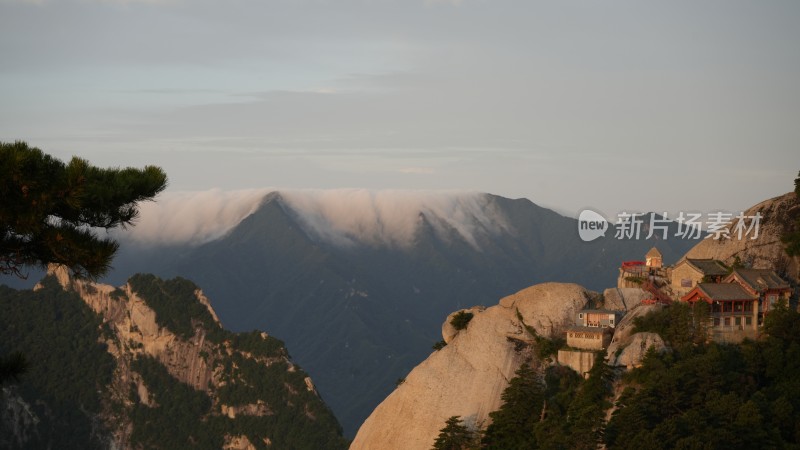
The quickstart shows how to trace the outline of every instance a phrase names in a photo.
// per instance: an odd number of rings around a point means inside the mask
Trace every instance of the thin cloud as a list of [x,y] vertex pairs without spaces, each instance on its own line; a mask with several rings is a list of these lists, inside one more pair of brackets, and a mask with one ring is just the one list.
[[398,170],[399,173],[408,174],[428,175],[432,175],[436,173],[436,169],[425,167],[406,167]]
[[[77,0],[72,3],[94,3],[117,4],[133,4],[137,3],[146,4],[175,4],[183,0]],[[40,5],[56,3],[57,0],[0,0],[0,4],[6,3],[7,4],[19,3],[24,4]]]
[[459,6],[463,4],[465,0],[424,0],[425,5],[429,6],[433,6],[439,4],[448,4],[454,6]]

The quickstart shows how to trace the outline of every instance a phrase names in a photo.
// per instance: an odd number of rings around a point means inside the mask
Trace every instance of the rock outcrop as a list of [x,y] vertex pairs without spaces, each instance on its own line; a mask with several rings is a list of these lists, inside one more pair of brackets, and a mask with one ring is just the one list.
[[230,406],[222,404],[220,409],[222,414],[234,420],[238,416],[262,416],[274,414],[262,400],[260,400],[255,403],[237,406]]
[[[152,356],[164,365],[173,377],[199,390],[207,391],[214,375],[213,371],[201,353],[213,352],[213,346],[206,342],[206,332],[200,327],[190,339],[183,339],[168,329],[158,325],[155,311],[127,284],[121,288],[70,278],[67,269],[62,266],[51,266],[47,272],[54,275],[64,289],[75,291],[91,309],[103,317],[104,322],[112,325],[118,339],[108,340],[109,352],[118,359],[131,359],[142,354]],[[206,306],[218,326],[219,320],[201,290],[196,290],[197,301]],[[131,382],[126,374],[121,374],[125,383]]]
[[224,445],[222,450],[256,450],[256,448],[250,441],[246,436],[226,436]]
[[660,353],[665,350],[666,346],[661,336],[656,333],[646,332],[632,334],[626,342],[624,346],[617,347],[618,351],[613,354],[609,354],[608,364],[612,366],[631,368],[639,367],[641,365],[645,355],[652,348]]
[[733,264],[736,257],[743,263],[755,268],[773,269],[781,275],[792,278],[797,282],[800,278],[800,259],[786,257],[784,250],[784,245],[781,241],[781,236],[790,226],[800,218],[800,205],[794,191],[759,203],[747,210],[744,216],[753,216],[757,213],[761,214],[758,239],[752,239],[746,237],[738,240],[736,232],[732,228],[735,224],[729,224],[727,228],[731,238],[713,239],[705,239],[692,248],[684,257],[689,258],[711,258],[720,260],[729,265]]
[[609,365],[630,368],[639,366],[642,359],[650,346],[654,346],[659,352],[667,348],[662,338],[657,333],[634,333],[634,319],[665,307],[659,304],[648,305],[640,304],[629,311],[616,327],[613,339],[607,350],[607,360]]
[[452,340],[459,332],[452,324],[451,321],[453,320],[454,316],[462,312],[470,313],[474,315],[483,312],[486,308],[482,306],[475,306],[468,309],[463,309],[455,311],[448,316],[442,325],[442,336],[444,341],[449,344]]
[[[30,292],[3,291],[7,303],[27,295],[39,302],[43,297],[60,301],[40,304],[70,305],[68,317],[74,321],[78,311],[97,325],[85,328],[89,339],[99,343],[96,348],[84,344],[79,350],[88,349],[100,354],[107,365],[98,370],[97,398],[92,409],[67,409],[71,404],[48,404],[50,393],[26,398],[4,388],[0,401],[0,434],[13,434],[13,440],[0,437],[0,447],[18,448],[43,447],[53,439],[47,424],[77,415],[92,423],[92,437],[107,447],[119,449],[148,448],[153,434],[180,442],[202,442],[201,447],[215,446],[242,450],[274,445],[280,448],[346,448],[346,442],[334,417],[318,396],[313,381],[290,360],[283,343],[263,332],[233,333],[223,329],[208,300],[196,285],[185,279],[163,280],[152,275],[136,275],[119,288],[70,277],[66,267],[51,266],[47,277]],[[39,321],[36,325],[47,329],[63,326],[58,321],[59,311],[44,310],[54,317],[54,322]],[[35,328],[21,327],[18,339],[24,340],[39,334]],[[31,356],[42,366],[51,358],[46,348]],[[170,435],[170,424],[165,419],[166,410],[176,423],[174,435]],[[61,360],[79,358],[62,347]]]
[[27,442],[31,441],[36,430],[39,420],[29,404],[19,394],[14,386],[0,388],[0,406],[4,409],[0,415],[8,423],[6,433],[0,433],[0,448],[24,448]]
[[636,307],[645,299],[652,298],[652,294],[640,288],[609,288],[604,291],[603,296],[604,300],[602,308],[606,309],[626,312]]
[[[488,414],[501,406],[501,395],[521,363],[531,357],[530,345],[532,338],[523,325],[532,326],[540,336],[551,337],[559,333],[574,320],[575,313],[586,305],[589,292],[576,284],[545,283],[533,286],[502,299],[499,304],[485,309],[478,307],[469,309],[474,315],[466,328],[457,332],[449,324],[452,315],[448,317],[443,326],[443,336],[448,343],[444,348],[431,354],[428,358],[412,370],[402,383],[373,412],[360,428],[351,446],[351,450],[366,449],[430,449],[446,419],[452,416],[461,416],[468,426],[475,428],[488,425]],[[519,321],[517,310],[525,323]],[[533,364],[540,363],[533,358]]]

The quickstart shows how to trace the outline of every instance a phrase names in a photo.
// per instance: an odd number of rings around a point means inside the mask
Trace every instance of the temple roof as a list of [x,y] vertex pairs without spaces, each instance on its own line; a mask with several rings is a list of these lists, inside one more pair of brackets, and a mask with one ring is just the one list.
[[705,296],[712,300],[719,301],[744,300],[754,300],[758,298],[752,295],[737,283],[701,283],[696,286]]
[[620,314],[620,311],[608,309],[583,309],[576,312],[581,313],[593,313],[612,314]]
[[653,247],[647,252],[645,256],[648,257],[662,257],[662,255],[660,251],[655,247]]
[[688,257],[685,261],[698,270],[704,275],[711,276],[720,276],[729,274],[729,269],[720,261],[712,259],[689,259]]
[[786,289],[790,288],[790,285],[773,271],[768,269],[748,269],[740,268],[734,270],[731,274],[736,276],[740,280],[756,291],[761,291],[767,289]]

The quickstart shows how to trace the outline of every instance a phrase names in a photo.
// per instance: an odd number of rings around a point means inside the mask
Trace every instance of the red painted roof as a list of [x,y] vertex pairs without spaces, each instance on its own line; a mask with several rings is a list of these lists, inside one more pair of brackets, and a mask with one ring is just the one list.
[[643,266],[647,264],[643,261],[623,261],[622,263],[622,267],[641,266]]
[[714,301],[756,300],[757,298],[745,290],[742,286],[737,283],[700,283],[686,295],[680,299],[683,301],[687,301],[697,293],[709,300]]

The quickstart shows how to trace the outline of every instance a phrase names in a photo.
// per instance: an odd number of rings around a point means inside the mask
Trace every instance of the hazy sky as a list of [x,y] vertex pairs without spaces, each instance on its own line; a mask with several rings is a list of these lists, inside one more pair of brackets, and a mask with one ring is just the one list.
[[0,0],[0,141],[24,140],[64,159],[76,154],[104,166],[158,164],[169,173],[172,190],[239,189],[269,186],[301,188],[465,189],[526,198],[569,214],[589,205],[611,215],[620,210],[740,210],[758,201],[790,190],[800,165],[800,11],[799,1],[596,1],[362,0],[358,1],[176,0]]

